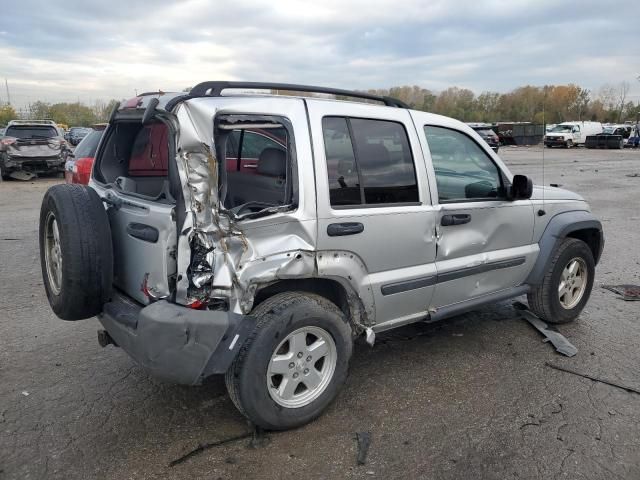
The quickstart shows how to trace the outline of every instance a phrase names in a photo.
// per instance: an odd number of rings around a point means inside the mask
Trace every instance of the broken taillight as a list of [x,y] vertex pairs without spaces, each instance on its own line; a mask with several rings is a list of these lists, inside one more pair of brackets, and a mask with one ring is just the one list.
[[202,309],[204,306],[205,308],[206,303],[199,299],[194,299],[192,302],[186,305],[188,308],[197,309]]

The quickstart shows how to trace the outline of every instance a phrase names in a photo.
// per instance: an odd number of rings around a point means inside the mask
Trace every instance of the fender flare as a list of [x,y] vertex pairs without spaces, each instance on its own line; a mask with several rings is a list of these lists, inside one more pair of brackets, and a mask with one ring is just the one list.
[[600,258],[604,245],[604,240],[601,223],[590,211],[569,211],[560,213],[551,218],[544,231],[538,243],[540,250],[536,261],[525,283],[531,285],[537,285],[541,284],[553,258],[554,253],[561,242],[572,233],[581,230],[591,230],[596,229],[599,233],[599,245],[596,252],[594,252],[594,259],[597,264]]

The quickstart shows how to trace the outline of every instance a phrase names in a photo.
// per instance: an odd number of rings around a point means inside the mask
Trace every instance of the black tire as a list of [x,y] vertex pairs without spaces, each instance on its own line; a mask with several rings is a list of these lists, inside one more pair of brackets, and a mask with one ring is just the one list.
[[573,141],[571,140],[567,140],[565,144],[565,148],[570,149],[573,147]]
[[[59,184],[48,189],[44,196],[41,207],[39,232],[41,267],[46,294],[52,309],[58,317],[64,320],[79,320],[89,318],[101,312],[103,305],[110,299],[113,277],[113,258],[111,232],[108,217],[101,200],[97,193],[90,187],[74,184]],[[56,288],[49,277],[46,258],[47,238],[52,238],[47,232],[47,223],[53,218],[56,222],[59,234],[59,247],[62,259],[61,280]]]
[[[592,252],[586,243],[578,239],[572,238],[565,238],[554,253],[549,268],[544,277],[542,284],[532,289],[528,294],[528,302],[530,309],[546,322],[559,324],[571,322],[578,317],[589,299],[594,280],[595,268],[595,263]],[[587,284],[580,300],[573,308],[567,309],[561,304],[558,292],[562,272],[573,258],[580,258],[585,262],[587,273]]]
[[[275,295],[257,306],[251,314],[257,319],[255,329],[246,341],[225,376],[226,383],[231,399],[240,412],[256,425],[269,430],[282,430],[298,427],[307,423],[318,417],[334,399],[347,377],[349,364],[353,347],[351,328],[342,311],[334,304],[321,296],[304,292],[288,292]],[[318,327],[329,333],[335,342],[337,361],[333,376],[319,397],[304,406],[293,408],[284,407],[273,400],[269,392],[267,382],[267,368],[275,349],[291,332],[305,326],[313,326]]]

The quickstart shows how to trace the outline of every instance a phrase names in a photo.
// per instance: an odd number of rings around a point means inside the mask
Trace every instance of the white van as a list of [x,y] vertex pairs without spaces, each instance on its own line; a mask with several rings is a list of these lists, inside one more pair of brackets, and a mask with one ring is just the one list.
[[557,125],[546,134],[544,140],[545,147],[560,146],[570,148],[577,145],[584,145],[587,136],[600,134],[604,131],[601,122],[595,122],[585,121],[583,122],[564,122]]

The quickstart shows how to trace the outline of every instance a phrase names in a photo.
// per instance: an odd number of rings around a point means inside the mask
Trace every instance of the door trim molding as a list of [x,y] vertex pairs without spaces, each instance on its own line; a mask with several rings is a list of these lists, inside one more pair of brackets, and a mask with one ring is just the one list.
[[525,256],[521,256],[515,258],[490,262],[474,266],[453,270],[445,273],[416,278],[408,280],[381,285],[381,292],[383,296],[391,295],[438,284],[453,280],[494,270],[515,267],[523,264],[527,261]]

